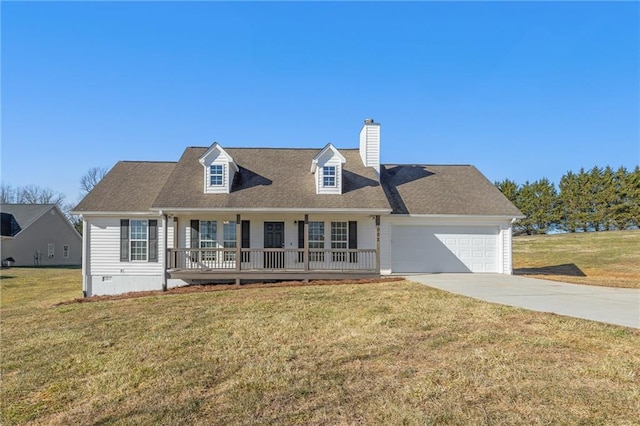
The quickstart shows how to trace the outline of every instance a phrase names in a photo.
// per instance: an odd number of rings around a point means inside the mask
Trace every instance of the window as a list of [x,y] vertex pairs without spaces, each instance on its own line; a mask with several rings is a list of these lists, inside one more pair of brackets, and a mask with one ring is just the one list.
[[210,168],[210,185],[213,186],[222,186],[223,184],[223,172],[224,168],[223,165],[211,165]]
[[48,244],[48,257],[50,258],[54,257],[54,244]]
[[[236,232],[236,221],[227,221],[223,223],[223,247],[226,249],[235,249],[237,245]],[[225,251],[225,261],[231,261],[235,260],[235,251]]]
[[144,220],[138,219],[136,220],[120,219],[120,262],[140,261],[158,262],[158,221],[155,219]]
[[347,247],[348,239],[348,222],[331,222],[331,248],[334,250],[338,250],[342,249],[346,251],[345,252],[332,252],[332,260],[335,262],[342,262],[346,261],[346,252]]
[[336,185],[336,167],[334,166],[324,166],[323,169],[323,186],[326,187],[335,187]]
[[131,261],[147,261],[148,237],[148,224],[146,220],[130,220],[130,257]]
[[63,245],[63,258],[69,258],[69,245]]
[[309,239],[310,261],[324,262],[324,251],[320,251],[325,248],[324,243],[324,222],[315,222],[311,221],[308,223],[309,229]]
[[[215,249],[217,246],[217,221],[200,221],[200,231],[199,229],[200,237],[200,248],[208,248]],[[217,251],[213,250],[203,252],[202,259],[215,261],[216,257],[216,252]]]

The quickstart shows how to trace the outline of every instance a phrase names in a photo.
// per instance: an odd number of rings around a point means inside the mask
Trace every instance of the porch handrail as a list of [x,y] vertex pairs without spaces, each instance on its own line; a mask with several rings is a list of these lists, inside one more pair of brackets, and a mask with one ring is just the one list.
[[[168,258],[168,269],[173,270],[177,269],[200,270],[230,270],[234,269],[254,271],[258,270],[271,271],[279,270],[304,271],[305,265],[305,248],[243,248],[239,249],[241,261],[238,269],[236,261],[238,248],[219,248],[171,248],[167,250]],[[316,249],[308,248],[308,271],[363,271],[372,272],[379,271],[376,249]]]

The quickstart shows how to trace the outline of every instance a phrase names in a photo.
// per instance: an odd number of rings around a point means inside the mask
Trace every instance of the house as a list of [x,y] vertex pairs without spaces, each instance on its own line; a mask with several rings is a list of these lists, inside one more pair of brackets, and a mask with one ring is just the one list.
[[369,119],[364,122],[358,149],[338,149],[330,143],[321,149],[228,148],[216,143],[208,147],[187,147],[178,162],[123,161],[116,164],[103,179],[76,207],[75,212],[83,216],[83,283],[86,296],[158,289],[219,280],[292,279],[327,279],[371,277],[394,273],[433,272],[482,272],[511,273],[511,222],[522,214],[472,165],[380,165],[380,125]]
[[0,204],[0,210],[2,235],[1,244],[1,257],[3,261],[8,258],[12,258],[15,266],[49,266],[80,265],[82,261],[82,238],[55,204]]

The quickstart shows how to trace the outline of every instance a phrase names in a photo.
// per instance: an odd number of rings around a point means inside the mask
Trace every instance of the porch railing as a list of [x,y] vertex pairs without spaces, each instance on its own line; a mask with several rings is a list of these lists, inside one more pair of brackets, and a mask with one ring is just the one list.
[[[376,249],[309,249],[308,271],[378,271]],[[220,270],[237,270],[236,258],[238,254],[236,248],[204,248],[200,249],[181,248],[168,250],[168,268],[174,270],[178,269],[211,271]],[[241,248],[240,253],[240,270],[251,271],[305,271],[305,249],[251,248]]]

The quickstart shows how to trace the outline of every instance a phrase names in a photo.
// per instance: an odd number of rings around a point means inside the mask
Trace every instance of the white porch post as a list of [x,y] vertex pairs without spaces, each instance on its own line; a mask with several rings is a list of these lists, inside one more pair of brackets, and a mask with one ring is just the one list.
[[164,255],[160,257],[162,264],[163,275],[162,284],[162,290],[165,291],[167,290],[167,267],[169,258],[168,239],[168,219],[166,214],[162,214],[163,242],[163,247]]
[[380,262],[381,258],[380,253],[380,215],[376,215],[375,219],[376,229],[376,269],[379,275],[380,271]]
[[89,260],[87,256],[89,244],[89,229],[87,220],[83,216],[83,223],[82,244],[82,266],[83,288],[82,286],[83,293],[83,297],[87,297],[90,296],[89,283],[89,266],[88,264]]
[[[236,250],[235,259],[236,273],[240,273],[241,269],[242,253],[241,255],[242,237],[242,230],[241,215],[237,213],[236,218]],[[235,281],[236,285],[240,285],[241,280],[238,275]]]
[[[309,219],[308,221],[309,215],[305,213],[304,220],[304,270],[306,274],[309,270]],[[305,281],[309,281],[306,278]]]

